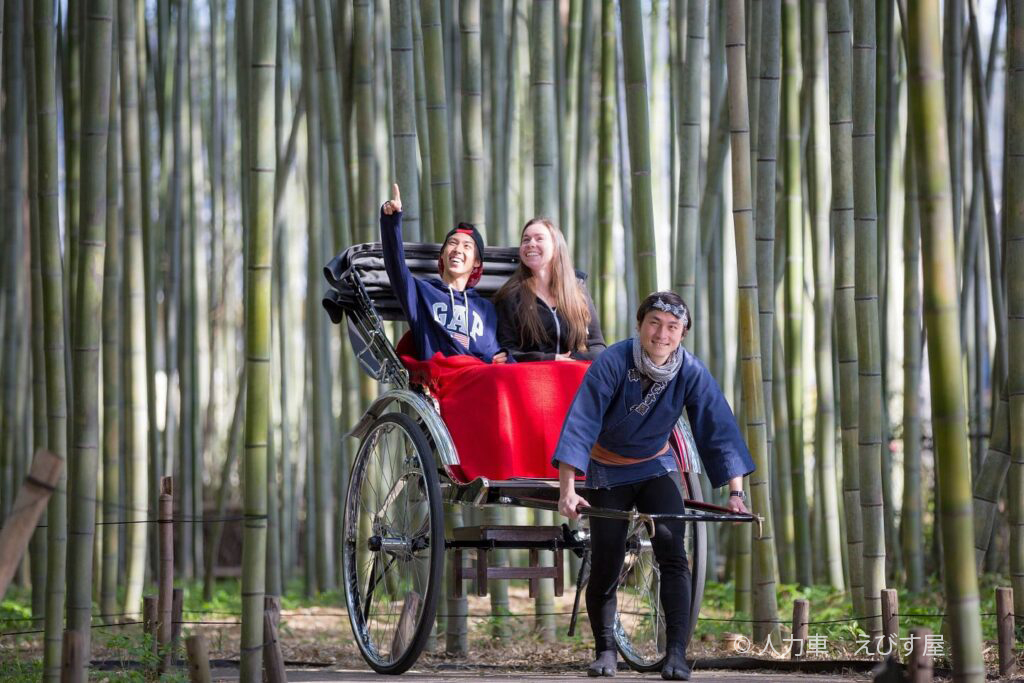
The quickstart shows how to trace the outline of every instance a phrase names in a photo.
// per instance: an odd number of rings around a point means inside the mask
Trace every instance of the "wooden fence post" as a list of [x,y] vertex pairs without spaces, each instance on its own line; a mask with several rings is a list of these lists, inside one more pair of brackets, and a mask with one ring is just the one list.
[[801,659],[806,656],[806,651],[809,629],[809,601],[802,599],[796,599],[793,604],[792,645],[791,654],[791,659]]
[[911,628],[910,635],[912,647],[909,663],[910,683],[931,683],[933,676],[933,665],[931,656],[926,651],[926,643],[927,637],[932,635],[931,630],[925,627]]
[[280,622],[281,601],[279,596],[265,595],[264,598],[264,607],[265,611],[270,612],[274,626],[279,628]]
[[287,679],[283,657],[278,639],[278,633],[272,610],[264,609],[264,641],[263,656],[264,670],[266,683],[286,683]]
[[208,649],[205,636],[201,635],[192,635],[185,639],[190,680],[193,683],[211,683],[212,680],[210,668]]
[[51,452],[41,449],[35,452],[29,471],[12,505],[10,514],[0,530],[0,547],[3,551],[0,561],[0,601],[4,596],[7,588],[18,567],[32,535],[47,504],[49,497],[54,490],[64,465],[64,460]]
[[172,593],[172,618],[171,647],[172,653],[177,651],[179,645],[183,619],[183,589],[179,588],[173,588]]
[[999,660],[999,671],[1001,677],[1010,677],[1015,670],[1015,661],[1013,653],[1014,637],[1013,592],[1012,587],[997,587],[996,594],[997,628]]
[[152,648],[153,652],[157,652],[157,625],[159,620],[157,598],[154,596],[143,596],[143,627],[144,633],[150,635],[152,642]]
[[898,594],[895,589],[882,589],[881,594],[882,616],[883,637],[887,647],[883,650],[882,642],[878,644],[878,652],[884,656],[894,655],[899,660],[899,611]]
[[159,540],[158,549],[158,609],[159,615],[157,637],[158,653],[162,652],[161,663],[161,670],[165,670],[170,666],[173,614],[172,609],[174,564],[173,541],[173,478],[168,476],[162,478],[159,498],[158,525]]

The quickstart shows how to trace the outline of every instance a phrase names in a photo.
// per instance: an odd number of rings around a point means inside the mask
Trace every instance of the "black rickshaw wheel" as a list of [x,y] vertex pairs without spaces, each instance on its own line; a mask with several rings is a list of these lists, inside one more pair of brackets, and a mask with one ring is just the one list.
[[383,674],[400,674],[411,668],[424,648],[434,621],[441,587],[445,544],[443,514],[439,483],[432,452],[423,433],[414,420],[401,413],[387,413],[375,421],[361,443],[352,467],[344,510],[344,536],[342,553],[345,596],[352,630],[362,656],[374,671]]
[[[640,673],[661,670],[665,657],[665,622],[660,600],[660,577],[647,529],[643,523],[633,523],[627,535],[626,557],[619,578],[614,634],[618,650],[630,668]],[[686,640],[688,644],[695,628],[705,587],[707,563],[707,531],[705,525],[697,522],[686,522],[686,550],[691,572],[691,605]],[[703,501],[698,474],[686,472],[681,477],[686,500]]]

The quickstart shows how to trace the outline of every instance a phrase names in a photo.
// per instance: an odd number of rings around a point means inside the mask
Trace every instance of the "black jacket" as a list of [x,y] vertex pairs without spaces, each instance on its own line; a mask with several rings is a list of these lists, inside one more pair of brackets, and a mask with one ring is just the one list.
[[[564,353],[568,351],[567,322],[560,312],[548,307],[542,299],[536,298],[537,311],[547,338],[542,344],[522,345],[519,326],[516,321],[519,304],[519,297],[517,293],[497,301],[498,325],[497,330],[498,344],[502,349],[507,349],[511,357],[520,362],[555,360],[556,353]],[[584,291],[590,315],[585,351],[571,351],[570,357],[576,360],[594,360],[606,347],[595,307],[589,294],[584,287]]]

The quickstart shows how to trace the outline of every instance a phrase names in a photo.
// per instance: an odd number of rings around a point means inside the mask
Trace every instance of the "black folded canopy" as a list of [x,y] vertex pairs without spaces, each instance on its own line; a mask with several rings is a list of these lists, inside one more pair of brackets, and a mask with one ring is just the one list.
[[[354,272],[362,283],[380,316],[386,320],[404,320],[404,314],[397,299],[394,295],[384,265],[381,242],[352,245],[332,259],[324,268],[324,275],[331,288],[324,295],[322,303],[335,325],[341,323],[345,312],[356,310],[358,293],[349,283],[348,275]],[[490,300],[519,264],[518,247],[486,247],[483,276],[474,289]],[[423,278],[438,277],[437,264],[441,244],[433,243],[404,243],[406,264],[414,276]]]

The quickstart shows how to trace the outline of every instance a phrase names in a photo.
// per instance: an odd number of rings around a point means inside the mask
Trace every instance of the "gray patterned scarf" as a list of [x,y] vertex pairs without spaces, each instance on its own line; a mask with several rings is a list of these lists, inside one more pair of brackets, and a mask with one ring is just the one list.
[[655,365],[642,347],[639,337],[635,336],[633,340],[633,358],[634,366],[644,375],[655,382],[668,383],[675,377],[681,367],[683,359],[683,351],[681,343],[674,353],[664,365]]

